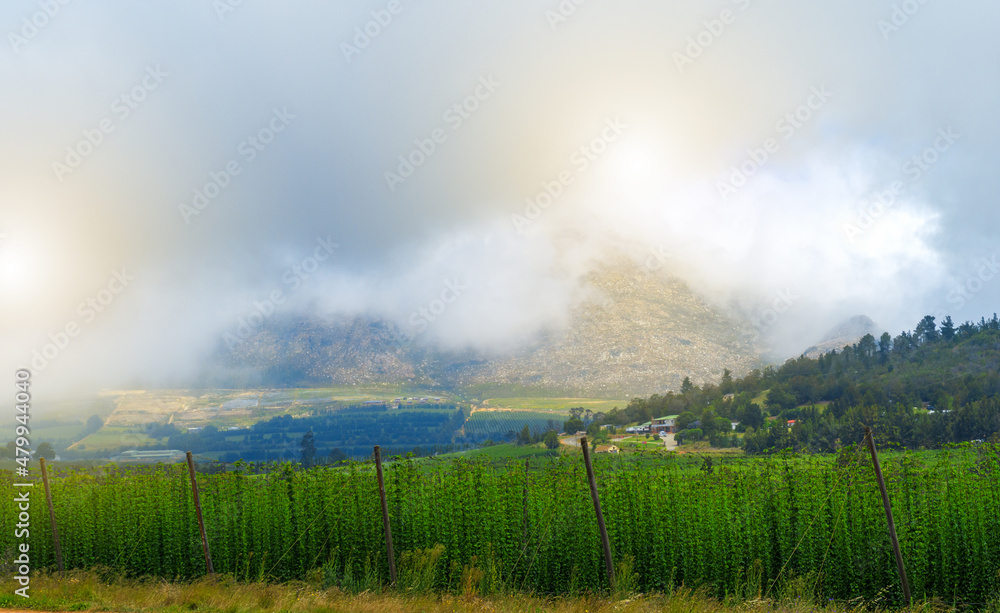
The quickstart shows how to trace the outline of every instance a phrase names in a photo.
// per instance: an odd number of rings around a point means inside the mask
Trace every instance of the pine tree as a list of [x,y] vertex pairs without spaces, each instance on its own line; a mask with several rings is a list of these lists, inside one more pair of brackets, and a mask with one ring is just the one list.
[[942,321],[940,328],[940,332],[941,336],[946,342],[950,342],[955,337],[955,329],[954,324],[950,315],[947,315]]

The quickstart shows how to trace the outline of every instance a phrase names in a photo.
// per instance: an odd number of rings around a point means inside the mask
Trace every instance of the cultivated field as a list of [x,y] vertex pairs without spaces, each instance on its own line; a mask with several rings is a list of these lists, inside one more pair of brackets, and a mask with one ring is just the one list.
[[[111,409],[100,415],[106,423],[101,429],[76,442],[69,449],[90,451],[115,450],[125,447],[138,447],[159,442],[148,437],[144,432],[147,425],[171,423],[180,429],[202,427],[211,424],[221,429],[232,427],[244,428],[264,419],[284,415],[297,416],[307,414],[318,408],[337,408],[372,400],[390,401],[401,397],[442,397],[442,394],[393,386],[340,386],[328,388],[310,388],[279,390],[115,390],[101,394],[104,401]],[[82,423],[73,431],[65,426],[47,433],[40,429],[37,433],[41,441],[58,436],[69,438],[83,429]]]
[[[861,450],[848,450],[837,456],[705,457],[662,453],[595,457],[595,471],[619,582],[634,591],[670,593],[681,585],[716,596],[755,600],[796,593],[804,602],[848,601],[859,597],[870,603],[898,603],[901,593],[872,466]],[[608,591],[595,515],[579,452],[521,460],[500,458],[399,460],[386,468],[386,492],[402,588],[452,594],[470,591],[480,595],[507,593],[565,594]],[[321,579],[323,585],[352,592],[379,591],[389,582],[378,491],[372,463],[358,463],[342,468],[299,471],[286,464],[261,477],[235,472],[199,475],[201,502],[216,571],[244,581]],[[884,453],[883,465],[914,597],[952,603],[986,603],[996,596],[1000,564],[1000,448],[988,444],[934,452]],[[136,468],[57,469],[52,479],[55,510],[67,568],[103,567],[121,575],[196,578],[205,573],[189,478],[183,465]],[[54,556],[48,522],[38,515],[31,532],[34,567],[54,567]],[[16,523],[12,474],[0,480],[0,517],[6,526]],[[0,532],[0,551],[12,551],[13,531]]]
[[489,398],[484,401],[484,407],[491,407],[515,409],[529,409],[539,411],[554,411],[565,415],[570,408],[581,407],[597,412],[606,412],[615,407],[623,408],[628,404],[628,400],[576,398],[558,397],[511,397],[509,398]]

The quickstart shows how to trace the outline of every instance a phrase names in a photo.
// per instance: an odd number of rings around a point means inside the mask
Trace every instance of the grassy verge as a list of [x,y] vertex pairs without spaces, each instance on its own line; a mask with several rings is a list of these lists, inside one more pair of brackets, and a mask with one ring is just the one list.
[[[547,611],[565,613],[642,613],[654,611],[672,613],[732,613],[746,611],[780,613],[804,613],[814,611],[827,611],[831,613],[862,613],[901,610],[857,603],[826,603],[822,606],[789,596],[773,600],[723,601],[682,589],[671,595],[654,594],[615,598],[585,595],[552,598],[528,595],[499,595],[482,598],[472,591],[461,594],[431,594],[397,591],[349,593],[336,588],[322,589],[310,582],[275,583],[239,583],[227,577],[208,578],[188,583],[171,583],[160,580],[128,580],[103,576],[97,572],[71,572],[61,577],[44,574],[34,576],[31,583],[31,599],[12,595],[12,590],[0,595],[0,608],[45,611],[104,611],[124,613],[178,613],[196,611],[227,613],[254,613],[399,612],[410,611],[435,612],[494,612]],[[931,613],[955,610],[941,603],[927,602],[915,605],[907,610]],[[1000,611],[994,603],[981,611]]]

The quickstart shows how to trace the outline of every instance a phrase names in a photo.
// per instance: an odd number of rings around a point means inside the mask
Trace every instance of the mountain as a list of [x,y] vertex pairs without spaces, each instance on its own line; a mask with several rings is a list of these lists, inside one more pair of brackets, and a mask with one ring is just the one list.
[[677,389],[686,375],[696,383],[717,381],[726,367],[737,377],[761,365],[753,328],[709,306],[679,280],[655,275],[624,259],[593,272],[584,279],[595,297],[572,308],[566,329],[549,330],[530,343],[503,355],[475,351],[447,352],[401,340],[397,326],[374,315],[330,318],[275,317],[234,349],[219,352],[227,376],[236,376],[243,385],[304,385],[386,383],[410,383],[451,389],[521,387],[564,393],[602,396],[643,395]]
[[845,346],[854,344],[867,334],[871,334],[877,339],[881,333],[874,321],[864,315],[856,315],[842,322],[833,328],[818,342],[803,352],[807,357],[816,358],[825,353],[835,350],[839,351]]
[[466,369],[469,384],[509,384],[560,389],[582,394],[609,395],[655,393],[678,388],[686,375],[696,382],[717,382],[725,368],[742,375],[759,365],[758,350],[751,327],[714,309],[699,298],[680,280],[663,278],[623,261],[590,274],[586,281],[601,299],[577,305],[571,315],[568,330],[548,334],[542,341],[511,356]]

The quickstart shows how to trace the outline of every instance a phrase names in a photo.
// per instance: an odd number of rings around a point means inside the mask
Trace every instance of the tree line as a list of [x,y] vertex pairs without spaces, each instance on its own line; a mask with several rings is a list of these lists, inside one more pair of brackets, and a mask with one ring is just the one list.
[[[811,358],[803,355],[779,365],[754,370],[738,379],[725,369],[720,381],[699,386],[685,378],[680,391],[631,400],[626,407],[595,416],[594,423],[621,426],[632,423],[642,423],[664,415],[678,415],[679,442],[708,438],[713,446],[725,447],[740,443],[751,455],[789,448],[830,453],[862,439],[865,425],[873,428],[883,442],[910,448],[934,448],[949,443],[995,439],[1000,431],[1000,320],[995,313],[992,318],[956,325],[949,315],[938,325],[934,316],[924,316],[912,331],[904,331],[894,337],[887,332],[876,338],[869,333],[851,345]],[[731,422],[739,422],[735,430],[744,434],[741,440],[733,436]]]

